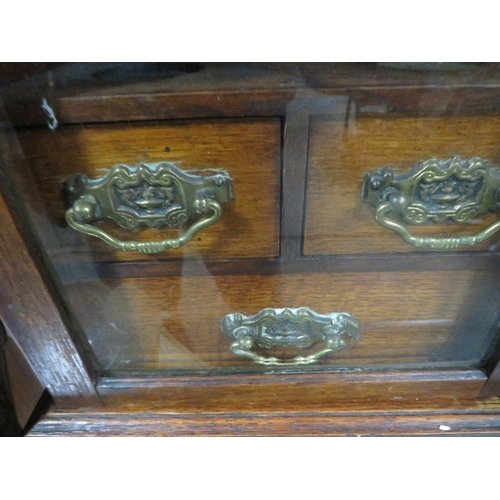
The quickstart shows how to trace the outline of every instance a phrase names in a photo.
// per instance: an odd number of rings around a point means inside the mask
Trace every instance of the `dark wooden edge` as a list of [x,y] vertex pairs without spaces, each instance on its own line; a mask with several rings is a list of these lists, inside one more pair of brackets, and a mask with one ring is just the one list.
[[11,387],[10,380],[7,368],[7,361],[4,348],[7,341],[7,336],[2,321],[0,321],[0,437],[18,437],[22,435],[22,428],[18,421],[16,413],[14,400]]
[[44,405],[40,404],[45,392],[44,388],[33,371],[29,363],[13,338],[7,333],[7,341],[5,345],[5,353],[7,369],[18,422],[23,429],[25,429],[32,416],[39,407]]
[[97,387],[99,392],[134,389],[140,388],[146,391],[153,388],[174,387],[190,387],[202,385],[206,387],[229,386],[259,386],[273,385],[280,383],[305,386],[312,384],[332,384],[383,383],[454,382],[465,382],[469,381],[484,382],[487,377],[481,370],[473,369],[415,370],[371,371],[362,371],[354,370],[322,371],[317,371],[306,373],[300,370],[293,372],[246,373],[213,375],[207,374],[201,380],[199,376],[181,376],[177,377],[161,376],[148,376],[118,377],[104,376],[100,377]]
[[289,105],[299,98],[304,101],[332,97],[348,98],[355,101],[357,116],[387,115],[424,116],[466,115],[476,113],[491,114],[500,112],[500,88],[496,85],[470,85],[464,86],[445,86],[433,85],[427,86],[379,87],[299,88],[206,92],[138,93],[127,95],[108,95],[104,87],[102,95],[60,96],[54,88],[38,89],[23,101],[12,97],[7,104],[9,116],[15,126],[46,125],[47,118],[41,108],[42,98],[46,98],[54,112],[59,124],[100,123],[182,119],[266,116],[284,116],[288,111]]
[[287,260],[299,257],[301,250],[303,211],[305,203],[306,167],[307,163],[309,130],[309,115],[301,113],[291,113],[286,116],[284,131],[282,181],[281,228],[281,242],[280,255],[283,260]]
[[41,381],[57,401],[59,397],[87,398],[96,395],[94,384],[67,330],[51,297],[48,292],[36,266],[28,253],[2,196],[0,196],[0,216],[2,220],[2,238],[0,242],[0,252],[2,256],[0,263],[0,272],[3,281],[0,290],[0,314],[20,346]]
[[231,436],[323,436],[458,435],[500,435],[500,400],[482,403],[474,398],[487,376],[479,370],[435,370],[434,371],[351,373],[279,374],[227,375],[196,377],[102,378],[99,383],[99,391],[106,405],[102,410],[61,411],[55,410],[47,414],[30,432],[30,436],[186,436],[190,435]]
[[481,390],[479,397],[483,398],[487,398],[493,396],[500,395],[500,361],[498,361],[498,354],[495,358],[497,362],[496,366],[489,375],[487,382],[485,384]]
[[230,436],[426,436],[500,436],[500,413],[483,411],[470,413],[438,412],[412,412],[407,413],[397,412],[371,412],[359,413],[345,412],[341,414],[317,413],[288,413],[274,414],[254,412],[242,415],[236,415],[232,413],[210,414],[201,413],[181,414],[168,414],[153,412],[127,413],[86,412],[78,413],[55,413],[49,414],[35,425],[28,436]]
[[127,378],[101,378],[98,385],[98,391],[107,409],[113,408],[122,411],[142,409],[168,411],[176,413],[188,413],[196,409],[205,413],[227,411],[239,414],[253,411],[257,408],[263,412],[323,411],[327,410],[355,408],[359,410],[382,409],[389,411],[394,408],[453,407],[456,401],[463,400],[477,402],[476,398],[486,380],[486,375],[480,370],[437,370],[411,371],[369,372],[365,371],[298,373],[271,372],[256,374],[235,373],[222,375],[206,374],[202,376],[182,375],[167,377],[146,377],[134,374]]
[[[3,122],[0,128],[2,151],[0,159],[0,218],[2,222],[2,237],[0,241],[0,275],[2,279],[0,290],[0,315],[22,350],[41,382],[49,391],[56,402],[63,401],[78,405],[85,402],[99,403],[93,380],[83,361],[81,356],[74,343],[55,303],[21,233],[26,234],[22,227],[19,231],[17,224],[23,225],[22,215],[14,208],[15,200],[10,199],[13,195],[6,164],[15,152],[14,134],[10,129],[9,123]],[[15,220],[12,214],[10,207],[17,215]],[[11,207],[7,205],[6,196],[11,202]]]

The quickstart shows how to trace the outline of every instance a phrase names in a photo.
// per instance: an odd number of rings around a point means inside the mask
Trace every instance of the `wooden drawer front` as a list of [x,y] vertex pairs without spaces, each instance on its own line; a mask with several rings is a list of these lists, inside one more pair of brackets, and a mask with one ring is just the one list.
[[[74,316],[86,335],[102,369],[111,371],[158,370],[180,370],[255,369],[253,361],[239,357],[229,351],[231,340],[220,333],[220,320],[227,314],[238,312],[248,316],[256,314],[265,308],[308,307],[320,314],[345,311],[359,321],[360,339],[352,342],[342,351],[331,353],[320,360],[320,365],[327,367],[414,366],[478,365],[490,342],[491,326],[497,318],[497,302],[485,298],[498,297],[498,273],[464,271],[435,273],[428,272],[286,275],[161,277],[153,279],[141,278],[67,283],[65,293],[68,303],[72,305]],[[288,358],[318,350],[317,344],[308,349],[289,348]],[[273,349],[259,351],[266,356],[273,355]]]
[[[351,122],[339,117],[329,116],[311,117],[305,227],[303,253],[307,255],[426,251],[408,244],[397,234],[389,229],[381,227],[374,219],[374,209],[361,201],[361,186],[365,174],[389,166],[398,174],[406,172],[422,161],[431,158],[447,159],[454,156],[465,158],[479,156],[500,167],[500,116],[422,117],[361,117]],[[419,226],[408,226],[410,232],[415,235],[441,238],[473,235],[499,218],[499,214],[486,214],[466,223],[443,223]],[[473,247],[461,247],[460,250],[497,248],[498,236],[493,237]]]
[[[53,132],[46,129],[20,131],[18,137],[34,175],[34,181],[52,222],[65,228],[64,215],[66,208],[61,196],[62,181],[76,173],[85,173],[91,178],[99,177],[116,164],[122,163],[132,166],[142,162],[150,163],[168,161],[185,170],[222,168],[228,171],[233,181],[234,201],[223,205],[221,219],[195,236],[194,240],[178,250],[170,250],[152,257],[134,252],[127,253],[116,250],[94,237],[81,235],[70,228],[58,232],[59,241],[54,241],[52,251],[91,253],[94,260],[120,260],[165,259],[199,255],[212,258],[269,257],[279,254],[280,165],[280,122],[276,119],[258,119],[254,120],[204,120],[151,125],[79,126],[60,128]],[[160,230],[147,229],[136,232],[122,230],[117,226],[103,223],[98,226],[122,240],[155,241],[179,235],[177,230],[168,228]]]

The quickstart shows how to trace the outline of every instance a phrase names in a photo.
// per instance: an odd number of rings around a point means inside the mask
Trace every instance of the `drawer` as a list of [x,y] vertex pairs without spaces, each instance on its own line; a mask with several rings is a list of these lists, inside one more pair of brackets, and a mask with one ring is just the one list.
[[[455,157],[466,159],[480,157],[500,168],[500,115],[472,116],[362,116],[355,119],[348,119],[344,116],[325,115],[311,117],[308,160],[308,171],[303,250],[304,255],[363,254],[394,252],[428,251],[427,247],[417,248],[406,242],[395,232],[378,224],[374,218],[374,209],[362,201],[362,185],[365,174],[379,170],[384,167],[391,167],[396,175],[406,173],[425,160],[433,158],[444,160]],[[419,225],[406,225],[411,234],[436,238],[451,238],[475,234],[498,219],[499,214],[485,213],[466,222],[457,223],[447,222]],[[459,250],[480,250],[495,249],[498,244],[498,234],[472,247],[460,247]]]
[[[107,372],[205,372],[283,369],[279,367],[260,367],[251,360],[230,352],[231,339],[221,333],[221,319],[228,314],[239,313],[250,317],[267,308],[293,308],[306,307],[322,315],[337,312],[349,313],[359,324],[360,338],[349,342],[343,350],[327,354],[314,365],[324,369],[343,369],[439,367],[478,367],[496,332],[491,329],[498,317],[498,300],[485,300],[500,296],[499,272],[467,271],[457,272],[415,272],[275,275],[212,275],[114,279],[95,281],[67,283],[63,292],[66,302],[70,304],[74,321],[94,354],[99,370]],[[262,349],[256,346],[254,350],[264,357],[273,356],[286,359],[315,353],[322,345],[322,341],[303,349],[296,347]]]
[[[275,119],[203,120],[148,124],[65,126],[53,132],[47,129],[27,129],[18,132],[18,139],[32,173],[31,189],[37,190],[48,219],[52,224],[53,237],[46,237],[49,254],[61,253],[76,260],[90,256],[93,261],[107,261],[173,259],[198,256],[221,259],[277,256],[279,251],[279,237],[281,137],[279,120]],[[142,162],[153,163],[163,161],[172,163],[182,170],[225,169],[232,179],[234,201],[222,205],[222,216],[216,223],[202,230],[186,245],[178,249],[171,249],[154,256],[116,250],[97,238],[81,234],[67,226],[63,216],[68,207],[62,195],[63,181],[77,173],[85,174],[90,178],[102,177],[115,164],[135,165]],[[173,228],[157,229],[148,228],[131,232],[111,223],[99,222],[98,227],[119,240],[154,241],[178,237],[179,231]]]

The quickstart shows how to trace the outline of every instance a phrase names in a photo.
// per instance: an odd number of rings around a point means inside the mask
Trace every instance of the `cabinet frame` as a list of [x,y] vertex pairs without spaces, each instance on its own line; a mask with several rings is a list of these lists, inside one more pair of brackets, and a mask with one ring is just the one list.
[[[29,102],[13,100],[1,113],[0,146],[2,150],[0,213],[2,228],[0,270],[4,279],[0,299],[0,314],[54,400],[53,410],[34,427],[33,435],[72,434],[129,434],[138,435],[222,434],[273,435],[442,434],[439,427],[444,421],[454,434],[500,434],[500,405],[497,397],[500,393],[500,364],[494,353],[487,374],[481,370],[442,370],[279,374],[137,377],[132,378],[102,377],[86,366],[84,349],[70,333],[68,316],[58,301],[44,261],[30,232],[23,211],[18,209],[13,180],[6,173],[5,163],[19,154],[12,123],[43,123],[44,116]],[[310,89],[297,88],[280,90],[266,89],[253,92],[222,91],[216,103],[211,94],[185,95],[178,93],[154,95],[146,110],[144,98],[139,95],[115,96],[103,107],[103,98],[97,94],[83,101],[66,95],[53,95],[53,105],[61,123],[132,120],[163,119],[249,116],[279,116],[283,122],[281,249],[279,258],[245,264],[247,269],[269,272],[320,269],[323,261],[302,256],[302,242],[307,175],[307,154],[310,117],[315,114],[332,114],[348,106],[346,95],[370,102],[376,97],[391,96],[396,112],[416,112],[411,104],[422,89],[405,87],[397,82],[391,87],[352,88],[344,82],[345,87]],[[472,112],[494,96],[500,101],[500,81],[493,87],[486,85],[468,101]],[[444,263],[445,269],[463,268],[472,262],[471,257],[460,254]],[[241,263],[225,264],[214,261],[208,265],[225,272],[233,272]],[[382,257],[377,261],[384,269],[409,256]],[[500,267],[500,260],[496,254],[484,255],[481,265]],[[430,110],[448,90],[437,88],[427,104]],[[335,257],[337,269],[354,269],[351,259]],[[137,272],[134,266],[125,264],[118,268],[123,276]],[[362,270],[370,265],[360,257],[354,267]],[[429,257],[424,266],[436,266],[440,257]],[[166,266],[175,275],[176,263]],[[150,276],[155,274],[155,266],[150,264]]]

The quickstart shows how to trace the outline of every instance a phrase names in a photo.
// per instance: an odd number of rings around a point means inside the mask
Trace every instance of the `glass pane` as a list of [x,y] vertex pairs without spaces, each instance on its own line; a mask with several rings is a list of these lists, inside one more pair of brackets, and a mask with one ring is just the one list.
[[[60,302],[69,316],[71,333],[84,346],[87,362],[104,375],[227,373],[248,371],[383,370],[423,368],[481,368],[496,349],[500,299],[498,237],[495,231],[477,243],[435,248],[428,242],[467,240],[498,221],[496,189],[500,189],[500,70],[493,64],[406,67],[382,64],[67,64],[1,89],[7,124],[2,137],[2,168],[12,183],[13,209],[23,210]],[[364,178],[375,172],[386,186],[366,204]],[[388,226],[393,221],[426,244],[418,248]],[[416,206],[427,212],[425,223],[414,224],[406,211]],[[392,204],[379,224],[375,217],[380,204]],[[436,165],[431,181],[424,175],[427,161]],[[465,207],[468,216],[456,215]]]

